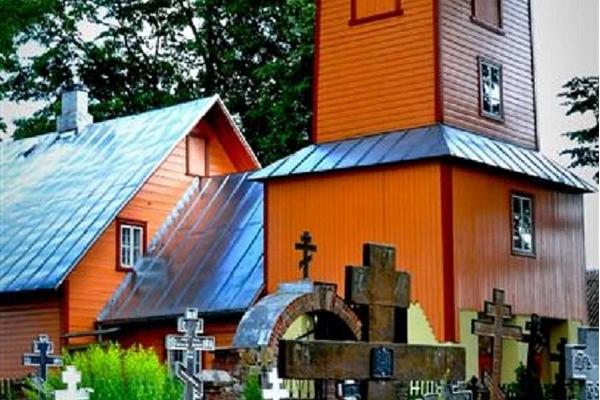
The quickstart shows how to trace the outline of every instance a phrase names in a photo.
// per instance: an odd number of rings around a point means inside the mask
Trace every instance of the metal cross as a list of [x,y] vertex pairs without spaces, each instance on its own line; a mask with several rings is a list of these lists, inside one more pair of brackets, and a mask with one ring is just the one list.
[[184,400],[192,400],[201,399],[203,395],[203,387],[201,379],[195,373],[196,369],[201,370],[201,357],[197,369],[196,354],[202,351],[214,351],[215,347],[215,338],[198,336],[203,332],[203,320],[198,317],[198,310],[194,308],[188,308],[183,316],[178,319],[178,331],[184,335],[167,335],[165,341],[165,346],[168,351],[179,351],[183,352],[183,362],[176,363],[176,375],[185,385]]
[[67,389],[63,390],[55,390],[55,400],[87,400],[90,398],[90,394],[94,390],[86,388],[78,389],[78,385],[81,381],[81,373],[73,366],[67,366],[65,371],[62,372],[62,381],[67,385]]
[[543,348],[546,343],[546,340],[542,331],[542,321],[539,315],[532,313],[531,320],[527,322],[525,328],[530,332],[523,335],[523,342],[528,343],[527,366],[526,391],[529,398],[533,400],[543,398],[543,390],[541,382],[541,371],[539,370],[536,358]]
[[277,368],[273,368],[268,374],[267,384],[271,385],[271,389],[263,389],[262,392],[263,398],[267,400],[276,400],[287,399],[290,395],[288,390],[282,387],[283,379],[279,378]]
[[557,345],[557,349],[556,353],[550,353],[550,362],[558,362],[558,371],[555,375],[555,382],[553,390],[553,400],[567,400],[566,373],[565,365],[566,357],[566,352],[567,338],[561,337]]
[[61,357],[52,354],[53,352],[53,344],[50,340],[48,335],[43,334],[38,336],[38,338],[32,342],[32,353],[25,353],[22,358],[22,364],[25,366],[33,366],[38,367],[38,375],[41,380],[46,381],[47,375],[47,371],[49,367],[57,367],[61,365],[62,361]]
[[303,275],[303,279],[309,279],[309,271],[310,265],[312,261],[312,253],[317,253],[317,246],[312,243],[312,237],[308,231],[304,231],[300,238],[300,242],[295,244],[295,250],[302,250],[302,258],[299,264],[299,268],[302,269]]
[[[501,397],[499,387],[501,379],[502,353],[502,339],[522,340],[522,327],[506,324],[507,321],[513,318],[511,306],[505,303],[505,295],[503,290],[494,289],[493,294],[493,301],[485,301],[483,313],[479,313],[479,319],[472,321],[471,332],[479,336],[486,336],[491,338],[493,342],[493,346],[492,375],[483,381],[491,392],[491,400],[497,399]],[[494,388],[490,387],[492,384]]]

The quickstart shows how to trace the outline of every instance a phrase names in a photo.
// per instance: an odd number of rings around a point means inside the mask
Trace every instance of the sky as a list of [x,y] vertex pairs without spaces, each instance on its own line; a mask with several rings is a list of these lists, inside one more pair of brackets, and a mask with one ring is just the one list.
[[[568,164],[568,157],[558,155],[561,150],[568,147],[570,143],[561,133],[591,125],[594,119],[574,116],[570,117],[565,116],[566,109],[560,105],[560,99],[556,97],[561,90],[562,85],[574,76],[598,75],[599,27],[598,29],[599,0],[532,0],[532,24],[533,28],[535,79],[537,100],[538,133],[542,152],[564,165]],[[588,267],[599,267],[598,203],[598,194],[585,195],[586,258]],[[29,102],[18,104],[0,101],[0,116],[14,118],[28,115],[41,107],[41,103]],[[89,26],[83,26],[84,36],[92,37],[99,33]],[[579,174],[590,179],[594,172],[577,170]],[[24,53],[36,51],[35,47],[24,49]]]

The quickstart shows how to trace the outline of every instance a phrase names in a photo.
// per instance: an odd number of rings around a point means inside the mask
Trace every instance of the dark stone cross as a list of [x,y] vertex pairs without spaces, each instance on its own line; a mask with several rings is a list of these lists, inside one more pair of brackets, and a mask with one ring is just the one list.
[[503,290],[494,289],[493,294],[493,301],[485,301],[483,312],[479,313],[479,319],[472,321],[471,332],[479,336],[486,336],[491,338],[493,342],[492,367],[492,371],[491,375],[484,375],[483,381],[490,392],[490,400],[504,399],[504,395],[500,387],[501,377],[502,355],[502,343],[503,339],[522,340],[522,332],[521,327],[505,323],[513,318],[511,306],[505,303],[505,295]]
[[530,332],[523,335],[522,341],[528,344],[527,367],[526,393],[529,399],[534,400],[543,400],[543,390],[541,382],[541,372],[538,363],[537,358],[543,348],[546,344],[546,340],[542,331],[542,321],[539,315],[535,314],[532,314],[530,321],[526,322],[525,328]]
[[397,272],[395,268],[395,251],[393,247],[374,244],[365,244],[363,256],[365,267],[346,267],[346,301],[356,306],[365,307],[368,314],[360,313],[364,320],[363,325],[368,325],[368,342],[312,340],[279,341],[279,370],[282,377],[294,379],[329,380],[343,381],[350,380],[367,381],[368,398],[384,400],[397,398],[398,382],[407,383],[412,380],[463,380],[465,373],[465,355],[464,348],[453,346],[412,345],[404,343],[393,343],[397,335],[398,326],[395,321],[395,310],[399,308],[408,308],[410,301],[410,278],[407,273]]
[[39,335],[37,339],[32,342],[32,353],[27,353],[22,356],[22,364],[25,366],[33,366],[38,367],[38,377],[44,381],[47,379],[47,371],[49,367],[57,367],[61,365],[62,361],[61,357],[52,354],[53,352],[53,343],[50,341],[49,336],[44,334],[45,335]]
[[566,367],[565,369],[566,352],[567,338],[562,337],[557,345],[557,349],[556,353],[550,353],[550,361],[558,363],[558,371],[555,375],[555,383],[553,387],[553,400],[567,400],[568,394],[566,384]]
[[312,253],[317,252],[317,246],[312,243],[312,237],[308,231],[304,231],[300,238],[300,242],[295,244],[295,250],[302,250],[302,258],[299,263],[299,267],[302,271],[303,279],[309,279],[309,271],[310,265],[312,261]]
[[201,380],[196,373],[196,353],[203,351],[214,351],[215,347],[215,338],[198,336],[203,332],[203,320],[198,317],[198,310],[194,308],[188,308],[183,316],[178,319],[178,330],[183,335],[167,335],[165,341],[165,346],[168,351],[179,351],[183,352],[183,361],[176,364],[176,375],[185,384],[184,400],[194,400],[201,399],[203,395],[203,385]]

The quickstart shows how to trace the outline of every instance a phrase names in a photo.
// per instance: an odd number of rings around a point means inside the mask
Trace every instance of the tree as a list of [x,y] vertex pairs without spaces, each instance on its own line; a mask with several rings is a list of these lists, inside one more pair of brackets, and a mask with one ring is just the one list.
[[[268,163],[303,146],[308,138],[310,125],[314,6],[311,0],[119,0],[56,0],[56,6],[30,29],[21,32],[22,41],[33,40],[44,48],[41,54],[4,67],[7,78],[0,86],[0,94],[13,101],[44,100],[48,105],[31,117],[16,121],[15,138],[23,138],[54,130],[55,117],[59,109],[58,87],[77,73],[90,90],[90,111],[96,121],[140,112],[216,93],[220,94],[241,125],[243,132],[263,163]],[[92,38],[85,34],[86,29],[98,32]]]
[[[558,95],[566,99],[562,104],[568,108],[566,115],[569,116],[577,113],[582,115],[591,112],[595,118],[595,125],[591,127],[570,132],[563,134],[576,143],[576,147],[564,150],[560,154],[570,155],[571,159],[570,168],[586,166],[597,168],[599,156],[598,138],[599,132],[598,77],[577,77],[567,82],[563,87],[565,90]],[[598,170],[594,176],[597,183],[599,179]]]

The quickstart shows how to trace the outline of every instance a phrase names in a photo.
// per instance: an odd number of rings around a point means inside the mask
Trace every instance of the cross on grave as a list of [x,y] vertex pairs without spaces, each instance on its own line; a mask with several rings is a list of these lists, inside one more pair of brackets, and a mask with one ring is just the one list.
[[302,271],[303,279],[309,279],[309,271],[310,265],[312,261],[312,253],[317,253],[317,246],[312,243],[312,237],[308,231],[304,231],[300,238],[300,242],[295,244],[295,250],[302,250],[302,258],[299,263],[299,267]]
[[557,346],[557,353],[550,353],[550,361],[558,363],[558,371],[555,375],[555,383],[553,389],[553,400],[567,400],[566,374],[565,367],[567,338],[561,337]]
[[479,319],[472,321],[471,332],[479,336],[486,336],[491,338],[493,342],[492,374],[484,377],[483,381],[490,392],[490,400],[503,399],[504,396],[500,388],[502,359],[502,343],[503,339],[522,340],[522,332],[521,327],[505,323],[513,318],[511,306],[506,304],[504,291],[499,289],[494,289],[493,294],[493,301],[485,301],[484,306],[484,311],[479,314]]
[[440,395],[436,394],[427,394],[423,396],[423,400],[440,400],[438,399],[447,400],[473,400],[473,393],[469,390],[465,390],[455,385],[446,384],[442,387],[442,391]]
[[205,351],[214,351],[215,347],[215,338],[198,336],[203,332],[203,320],[198,317],[198,310],[194,308],[188,308],[183,316],[178,318],[178,331],[183,335],[167,335],[165,341],[165,346],[168,351],[179,351],[183,352],[183,361],[176,364],[176,376],[185,384],[184,396],[184,400],[194,400],[201,399],[203,395],[203,385],[201,380],[196,374],[196,369],[201,370],[201,356],[198,367],[196,360],[196,354]]
[[420,380],[440,380],[444,378],[456,381],[465,379],[465,355],[464,348],[453,346],[412,345],[404,343],[392,343],[397,335],[394,312],[396,308],[408,308],[410,300],[410,278],[408,274],[395,271],[395,251],[393,247],[375,244],[367,244],[363,247],[365,267],[346,267],[346,300],[355,305],[367,307],[368,316],[361,315],[368,320],[368,342],[314,340],[279,341],[279,371],[284,378],[299,379],[344,381],[348,380],[367,381],[368,399],[388,400],[397,398],[396,387],[392,382],[406,382]]
[[262,395],[265,400],[276,400],[287,399],[290,395],[288,390],[282,387],[283,379],[279,378],[277,368],[272,368],[269,372],[267,376],[267,384],[271,384],[271,388],[262,390]]
[[590,400],[599,399],[599,351],[598,353],[599,339],[598,328],[586,327],[578,327],[578,344],[566,344],[565,349],[566,362],[565,365],[566,379],[580,383],[580,400]]
[[33,366],[38,367],[38,377],[44,381],[46,381],[47,375],[47,371],[49,367],[57,367],[61,365],[62,361],[61,357],[52,354],[53,352],[53,344],[50,340],[48,335],[43,334],[38,336],[38,338],[32,342],[32,353],[25,353],[22,358],[22,365],[27,366]]
[[55,400],[87,400],[90,398],[90,394],[94,390],[86,388],[78,389],[78,385],[81,381],[81,373],[73,366],[67,366],[65,371],[62,372],[62,382],[67,385],[67,389],[63,390],[55,390]]
[[539,400],[543,399],[543,390],[541,382],[541,371],[540,371],[537,358],[546,343],[546,340],[542,331],[542,321],[539,315],[535,314],[532,314],[530,321],[526,322],[525,328],[530,332],[523,335],[522,341],[528,344],[527,365],[526,389],[525,389],[529,399],[534,400]]

